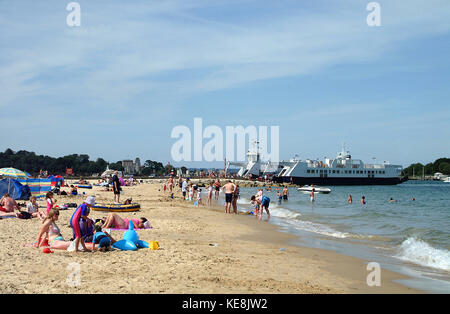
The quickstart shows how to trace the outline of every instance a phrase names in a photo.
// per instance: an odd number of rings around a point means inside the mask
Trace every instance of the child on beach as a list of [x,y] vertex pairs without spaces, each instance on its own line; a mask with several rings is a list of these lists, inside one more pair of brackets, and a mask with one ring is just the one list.
[[282,201],[282,194],[279,192],[281,191],[277,191],[278,204],[281,205]]
[[260,220],[262,220],[263,212],[263,210],[264,208],[268,216],[268,221],[270,218],[270,214],[269,210],[270,200],[271,199],[266,196],[262,196],[261,199],[254,195],[251,198],[251,203],[254,205],[258,205],[259,208],[255,218],[257,218]]
[[210,184],[208,188],[208,196],[207,205],[211,205],[212,196],[213,192],[214,189],[213,184],[211,181]]
[[36,197],[34,196],[33,195],[30,199],[30,201],[27,205],[27,210],[32,216],[34,218],[39,217],[37,218],[43,219],[45,218],[45,214],[39,210],[39,206],[38,206]]
[[313,188],[310,194],[310,201],[313,202],[315,201],[315,189]]
[[79,224],[82,218],[86,219],[90,212],[90,207],[95,205],[95,196],[88,196],[83,204],[80,205],[75,211],[70,220],[70,224],[73,230],[75,237],[75,253],[79,252],[78,251],[79,244],[80,242],[84,252],[85,251],[90,251],[86,247],[84,240],[82,236]]
[[190,184],[189,189],[189,201],[193,201],[193,196],[194,192],[192,184]]
[[46,197],[47,209],[46,214],[48,215],[50,210],[53,208],[57,200],[55,200],[53,199],[54,195],[53,192],[47,192]]
[[[101,223],[97,223],[95,227],[94,235],[92,243],[93,245],[93,251],[94,253],[97,249],[101,251],[107,251],[111,250],[111,246],[116,242],[108,233],[102,231],[102,225]],[[97,248],[96,249],[95,244],[99,244]]]
[[202,199],[202,194],[201,196],[202,192],[202,189],[199,189],[197,195],[197,206],[198,208],[201,203]]

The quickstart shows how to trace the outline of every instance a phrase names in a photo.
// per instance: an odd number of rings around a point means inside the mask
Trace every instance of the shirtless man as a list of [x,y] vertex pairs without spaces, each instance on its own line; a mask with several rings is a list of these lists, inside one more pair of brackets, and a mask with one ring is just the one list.
[[288,188],[285,186],[284,185],[283,192],[283,200],[287,200],[286,201],[288,200],[289,192]]
[[223,187],[222,189],[225,194],[225,213],[231,213],[231,207],[234,191],[235,193],[236,186],[230,179]]
[[220,188],[221,186],[220,181],[221,180],[217,179],[214,184],[215,192],[215,200],[218,200]]

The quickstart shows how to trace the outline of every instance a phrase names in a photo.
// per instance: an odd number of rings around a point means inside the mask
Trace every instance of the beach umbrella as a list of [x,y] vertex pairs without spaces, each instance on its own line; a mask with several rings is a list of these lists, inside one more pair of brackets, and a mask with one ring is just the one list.
[[17,179],[26,179],[32,176],[20,170],[13,168],[1,168],[0,171],[0,176],[2,176]]

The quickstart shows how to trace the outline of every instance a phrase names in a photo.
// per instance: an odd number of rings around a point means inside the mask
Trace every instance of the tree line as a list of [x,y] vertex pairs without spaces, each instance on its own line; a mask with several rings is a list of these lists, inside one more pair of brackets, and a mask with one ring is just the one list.
[[450,175],[450,158],[440,158],[425,165],[418,163],[411,164],[411,165],[403,170],[404,174],[411,176],[415,175],[416,176],[421,176],[423,172],[427,176],[433,175],[438,172],[442,173],[445,175]]
[[[89,176],[93,174],[101,174],[108,168],[113,170],[124,171],[121,161],[109,163],[102,158],[98,158],[94,161],[90,160],[89,155],[85,154],[73,154],[56,158],[42,155],[38,155],[33,152],[22,150],[16,152],[7,148],[4,152],[0,152],[0,168],[11,167],[30,173],[33,176],[38,176],[41,170],[47,171],[49,175],[65,175],[67,167],[73,169],[73,174],[79,176]],[[162,163],[150,160],[146,160],[140,174],[145,175],[162,175],[169,172],[169,169],[173,169],[170,165],[164,166]]]

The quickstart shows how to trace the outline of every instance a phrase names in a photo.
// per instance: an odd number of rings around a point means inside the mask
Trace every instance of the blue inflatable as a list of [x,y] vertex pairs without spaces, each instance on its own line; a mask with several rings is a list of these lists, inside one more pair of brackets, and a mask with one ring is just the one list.
[[130,219],[129,225],[129,229],[125,232],[122,240],[116,242],[111,246],[113,247],[122,250],[136,250],[139,248],[149,248],[149,246],[148,242],[140,240],[138,235],[134,228],[133,222]]

